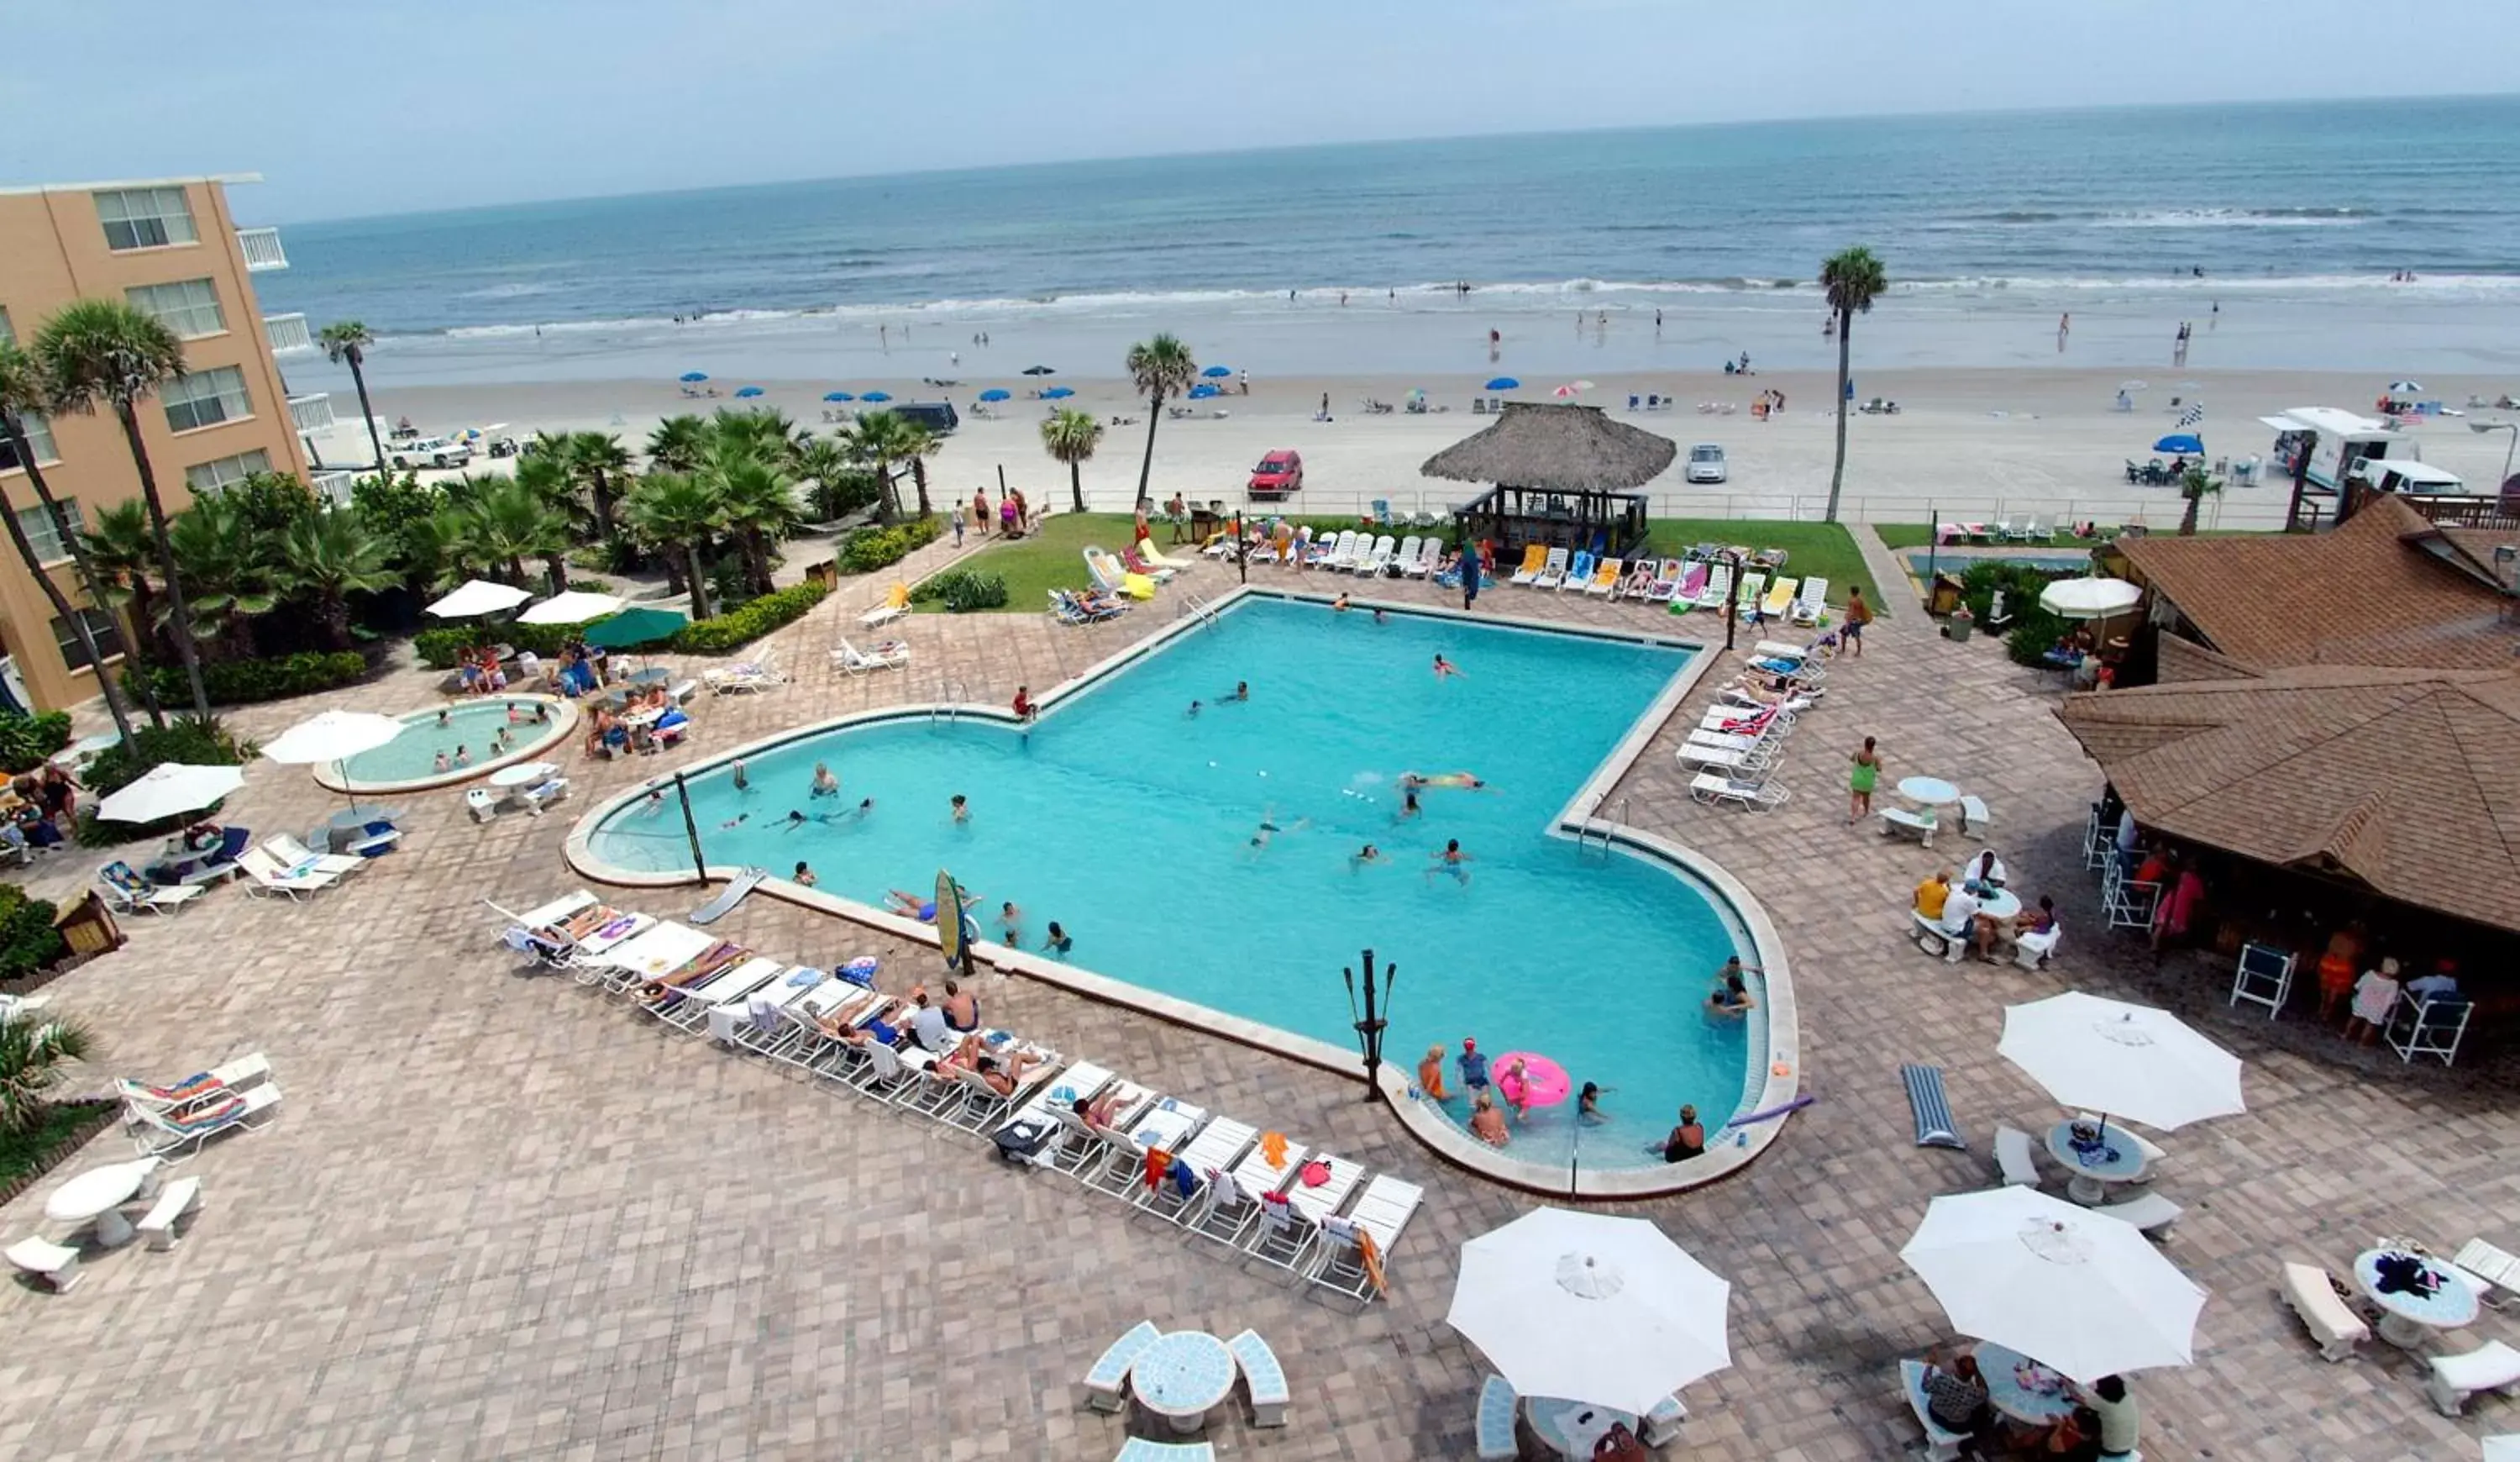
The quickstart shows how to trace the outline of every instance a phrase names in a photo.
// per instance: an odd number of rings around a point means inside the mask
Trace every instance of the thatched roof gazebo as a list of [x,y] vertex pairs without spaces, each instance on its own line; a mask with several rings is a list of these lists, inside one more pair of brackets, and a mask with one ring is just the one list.
[[1634,491],[1666,471],[1678,453],[1671,439],[1609,419],[1599,407],[1508,402],[1493,425],[1425,460],[1420,472],[1427,477],[1496,484],[1494,489],[1457,512],[1457,526],[1464,542],[1483,537],[1495,541],[1502,556],[1515,554],[1530,542],[1621,556],[1643,541],[1646,529],[1646,497]]

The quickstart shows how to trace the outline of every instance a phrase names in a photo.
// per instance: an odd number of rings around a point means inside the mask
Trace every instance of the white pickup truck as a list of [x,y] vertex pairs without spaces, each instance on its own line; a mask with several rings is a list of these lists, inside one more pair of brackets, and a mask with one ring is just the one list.
[[473,448],[462,438],[442,436],[420,436],[394,440],[387,450],[392,467],[399,470],[423,467],[441,469],[467,466],[473,456]]

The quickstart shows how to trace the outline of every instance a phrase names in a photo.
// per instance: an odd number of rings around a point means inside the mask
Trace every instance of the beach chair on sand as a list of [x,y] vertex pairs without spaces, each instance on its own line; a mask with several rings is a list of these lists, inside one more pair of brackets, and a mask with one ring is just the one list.
[[1509,582],[1516,585],[1528,586],[1534,583],[1545,566],[1548,550],[1542,545],[1536,543],[1526,545],[1523,559],[1510,576]]
[[1561,547],[1549,550],[1539,572],[1531,581],[1531,586],[1540,589],[1557,589],[1565,579],[1569,566],[1569,550]]
[[1814,576],[1803,579],[1788,610],[1787,617],[1790,623],[1800,626],[1817,626],[1823,617],[1829,581],[1823,577]]

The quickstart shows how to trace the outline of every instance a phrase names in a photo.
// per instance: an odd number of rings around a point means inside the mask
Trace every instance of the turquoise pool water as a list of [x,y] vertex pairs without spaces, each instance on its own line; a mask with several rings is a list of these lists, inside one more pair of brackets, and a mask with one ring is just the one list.
[[1925,578],[1930,571],[1959,573],[1976,564],[1992,562],[2026,567],[2045,572],[2060,574],[2080,574],[2090,571],[2092,561],[2088,554],[1965,554],[1946,550],[1934,553],[1919,548],[1904,555],[1910,573],[1919,579]]
[[[1751,1029],[1702,1011],[1712,973],[1745,942],[1716,899],[1659,864],[1578,846],[1544,830],[1692,652],[1414,616],[1370,617],[1264,598],[1249,600],[1064,701],[1026,734],[998,723],[900,720],[806,737],[747,759],[748,792],[722,765],[690,782],[708,862],[762,865],[785,877],[806,860],[824,890],[880,906],[887,890],[931,891],[940,865],[977,894],[982,937],[995,938],[1001,902],[1018,904],[1025,948],[1038,949],[1053,918],[1074,938],[1073,962],[1106,976],[1346,1048],[1354,1042],[1341,972],[1368,946],[1399,966],[1385,1058],[1411,1071],[1428,1046],[1475,1035],[1483,1052],[1537,1051],[1607,1088],[1608,1121],[1582,1134],[1584,1166],[1642,1165],[1683,1102],[1694,1102],[1712,1131],[1743,1099]],[[689,866],[681,817],[665,806],[627,805],[594,831],[591,851],[616,866],[661,871]],[[1573,1144],[1573,1104],[1535,1111],[1508,1155],[1564,1165]],[[1403,821],[1397,777],[1473,771],[1493,789],[1423,791],[1420,816]],[[1429,869],[1448,838],[1472,857],[1467,883]],[[818,759],[841,778],[838,798],[809,796]],[[1439,653],[1464,673],[1439,681],[1430,667]],[[969,821],[951,820],[950,797],[968,797]],[[1390,861],[1351,863],[1369,841]],[[1281,829],[1254,847],[1264,818]],[[1248,702],[1224,699],[1247,680]]]
[[[516,751],[528,749],[565,734],[557,717],[547,725],[533,723],[531,716],[544,701],[491,699],[462,702],[440,710],[414,711],[401,717],[406,729],[390,743],[348,759],[342,770],[353,783],[365,785],[423,781],[439,774],[434,759],[441,751],[452,759],[461,748],[473,768],[510,754],[495,748],[495,737],[503,728],[513,731]],[[512,724],[509,711],[513,706],[523,718]]]

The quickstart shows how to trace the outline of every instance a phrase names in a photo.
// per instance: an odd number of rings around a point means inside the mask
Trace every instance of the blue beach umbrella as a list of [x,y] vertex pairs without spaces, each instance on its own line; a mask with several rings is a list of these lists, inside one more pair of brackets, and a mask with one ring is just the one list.
[[827,402],[849,402],[856,399],[852,393],[837,390],[825,393],[823,400]]
[[1483,389],[1501,391],[1518,389],[1521,385],[1517,379],[1507,377],[1501,377],[1489,380]]
[[762,396],[764,392],[763,388],[756,386],[747,386],[734,392],[737,398],[752,398]]
[[1192,399],[1203,399],[1215,397],[1220,393],[1215,385],[1201,384],[1192,387],[1187,393],[1188,397]]
[[706,373],[696,371],[684,373],[679,379],[682,383],[695,384],[707,381],[709,378]]
[[1034,365],[1024,369],[1021,374],[1030,377],[1046,377],[1056,374],[1055,368],[1044,365]]
[[860,400],[865,402],[874,403],[887,402],[892,399],[889,393],[878,390],[861,393]]
[[1233,375],[1232,368],[1219,364],[1210,366],[1201,371],[1202,376],[1211,379],[1221,379]]
[[2153,444],[2152,451],[2179,454],[2201,454],[2206,450],[2200,438],[2194,434],[2177,434],[2161,437]]
[[1012,394],[1009,390],[1002,388],[990,388],[979,393],[978,399],[985,402],[991,402],[1002,401],[1010,399]]
[[1057,387],[1043,391],[1041,396],[1045,399],[1062,399],[1070,397],[1075,394],[1074,389],[1064,387]]

